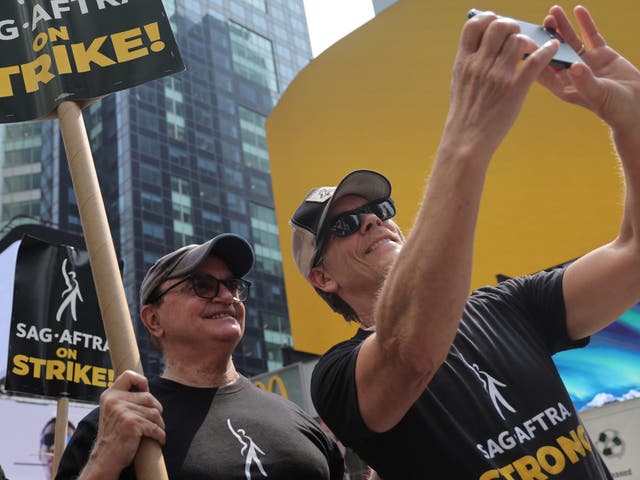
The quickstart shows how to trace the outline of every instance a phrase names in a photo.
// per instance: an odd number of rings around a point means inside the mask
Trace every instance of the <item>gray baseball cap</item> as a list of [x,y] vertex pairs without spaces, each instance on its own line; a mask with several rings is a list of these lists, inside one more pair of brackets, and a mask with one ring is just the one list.
[[370,170],[355,170],[345,176],[337,186],[319,187],[313,188],[306,196],[291,218],[289,224],[292,230],[292,247],[295,264],[303,277],[307,280],[319,249],[323,248],[319,241],[319,237],[328,219],[327,214],[334,202],[347,195],[357,195],[364,198],[370,202],[389,198],[391,194],[391,185],[389,180],[380,173]]
[[158,259],[148,270],[142,282],[140,289],[140,306],[150,302],[151,296],[158,286],[168,279],[183,276],[197,269],[209,256],[214,255],[220,258],[226,265],[235,277],[242,278],[254,267],[254,253],[250,244],[241,236],[230,233],[225,233],[216,236],[204,243],[184,246]]

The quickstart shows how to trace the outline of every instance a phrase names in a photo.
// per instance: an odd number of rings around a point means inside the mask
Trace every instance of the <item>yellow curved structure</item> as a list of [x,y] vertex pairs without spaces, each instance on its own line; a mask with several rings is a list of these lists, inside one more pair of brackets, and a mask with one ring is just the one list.
[[[392,180],[394,197],[399,210],[396,220],[406,233],[412,225],[447,114],[451,72],[460,33],[468,10],[474,7],[536,23],[541,21],[552,3],[495,1],[489,6],[458,1],[401,0],[313,60],[290,85],[267,121],[267,136],[291,325],[296,350],[322,354],[330,345],[352,334],[354,328],[332,313],[296,269],[292,259],[289,217],[312,186],[332,185],[354,168],[368,168],[380,171]],[[476,237],[472,287],[496,282],[496,274],[515,275],[533,272],[569,261],[616,236],[621,212],[623,189],[618,163],[612,148],[607,127],[591,113],[562,102],[540,86],[533,87],[518,120],[500,148],[489,169]],[[636,39],[638,6],[630,0],[587,4],[609,44],[638,65],[640,61]],[[559,2],[569,12],[574,4]]]

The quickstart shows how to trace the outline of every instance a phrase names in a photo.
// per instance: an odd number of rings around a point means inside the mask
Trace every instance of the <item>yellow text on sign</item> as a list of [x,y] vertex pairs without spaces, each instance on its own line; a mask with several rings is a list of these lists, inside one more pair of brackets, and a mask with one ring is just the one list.
[[[80,43],[73,43],[69,46],[63,44],[52,46],[52,54],[45,53],[36,57],[33,61],[18,65],[0,67],[0,98],[14,96],[12,78],[17,75],[21,76],[26,93],[31,93],[35,92],[48,83],[58,75],[74,73],[71,58],[75,63],[75,73],[86,73],[96,66],[102,68],[134,60],[150,54],[150,50],[157,53],[165,49],[165,44],[160,38],[159,26],[157,22],[109,35],[97,37],[90,44]],[[36,36],[33,43],[33,50],[38,53],[49,42],[53,43],[71,40],[66,26],[58,29],[52,27],[48,29],[47,33],[41,33]],[[106,45],[111,45],[116,58],[109,57],[100,50]],[[145,41],[150,42],[149,47],[145,46]]]

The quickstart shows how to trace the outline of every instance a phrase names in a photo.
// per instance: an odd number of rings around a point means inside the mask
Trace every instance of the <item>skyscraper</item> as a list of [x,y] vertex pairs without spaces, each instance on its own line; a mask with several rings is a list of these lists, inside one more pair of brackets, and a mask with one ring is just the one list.
[[376,16],[377,15],[387,8],[396,3],[399,0],[372,0],[373,5]]
[[[256,253],[256,265],[250,276],[255,284],[247,304],[246,334],[234,357],[236,365],[248,377],[282,365],[281,347],[292,343],[290,332],[264,127],[265,120],[284,89],[312,56],[302,0],[162,0],[187,70],[104,98],[84,109],[84,118],[116,251],[123,264],[123,281],[146,374],[160,371],[159,357],[151,349],[144,328],[138,320],[138,287],[147,269],[157,257],[181,245],[203,241],[222,231],[232,231],[250,239]],[[18,215],[34,217],[69,231],[81,231],[81,223],[57,121],[2,125],[1,165],[3,181],[0,190],[0,227]]]

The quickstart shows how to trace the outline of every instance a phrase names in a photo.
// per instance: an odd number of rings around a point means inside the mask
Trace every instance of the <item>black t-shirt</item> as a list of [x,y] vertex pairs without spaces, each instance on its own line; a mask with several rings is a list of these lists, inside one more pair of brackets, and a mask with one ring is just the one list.
[[573,343],[567,335],[562,287],[562,269],[504,281],[494,287],[484,287],[474,292],[467,301],[457,334],[445,362],[438,370],[426,389],[397,425],[383,433],[372,432],[366,426],[359,412],[355,381],[355,365],[360,344],[371,332],[360,331],[351,339],[335,346],[324,355],[314,369],[311,384],[312,399],[319,414],[339,439],[354,450],[386,480],[436,478],[436,472],[444,472],[437,478],[490,480],[555,479],[571,480],[612,479],[604,463],[590,441],[551,358],[558,351],[587,345],[588,339]]
[[[219,388],[192,388],[163,378],[155,378],[150,381],[150,390],[163,406],[163,416],[166,426],[166,443],[162,450],[169,478],[173,480],[223,479],[228,480],[245,480],[249,478],[343,480],[344,461],[336,443],[327,436],[317,423],[295,404],[278,395],[261,390],[242,376],[236,384]],[[97,434],[99,411],[97,407],[80,422],[62,457],[56,479],[76,479],[86,463]],[[134,469],[131,465],[121,474],[120,479],[135,479]]]

